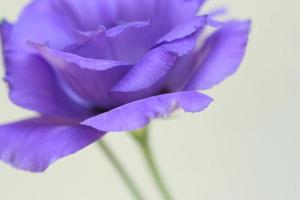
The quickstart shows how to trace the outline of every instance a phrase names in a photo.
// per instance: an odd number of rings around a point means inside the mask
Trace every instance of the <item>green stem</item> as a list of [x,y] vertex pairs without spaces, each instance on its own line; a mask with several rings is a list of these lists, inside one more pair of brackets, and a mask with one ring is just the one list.
[[139,190],[122,165],[108,145],[102,140],[98,142],[98,143],[100,147],[103,151],[114,167],[119,174],[125,184],[130,191],[133,196],[136,200],[142,200],[144,199]]
[[171,200],[173,199],[172,196],[167,188],[167,187],[164,181],[155,161],[154,156],[151,149],[148,138],[148,129],[146,128],[141,130],[133,132],[131,134],[141,147],[146,162],[149,169],[158,188],[164,200]]

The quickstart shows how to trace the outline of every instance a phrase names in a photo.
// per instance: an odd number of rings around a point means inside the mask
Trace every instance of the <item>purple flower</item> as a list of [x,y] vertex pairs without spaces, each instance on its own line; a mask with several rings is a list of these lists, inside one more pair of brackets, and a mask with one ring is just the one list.
[[[0,159],[20,169],[36,172],[44,171],[49,165],[58,159],[76,152],[99,139],[107,132],[116,131],[130,131],[142,128],[155,118],[166,116],[179,107],[188,112],[201,112],[211,103],[212,99],[197,91],[208,89],[221,82],[236,71],[244,55],[250,26],[250,21],[233,21],[219,22],[213,19],[213,15],[196,15],[204,0],[39,0],[35,0],[25,8],[16,23],[11,24],[3,20],[1,27],[1,33],[6,71],[5,81],[9,84],[9,94],[12,101],[19,106],[40,113],[39,117],[15,123],[0,126]],[[213,28],[213,33],[208,36],[202,31],[208,27]],[[203,42],[199,41],[200,35],[207,39]]]

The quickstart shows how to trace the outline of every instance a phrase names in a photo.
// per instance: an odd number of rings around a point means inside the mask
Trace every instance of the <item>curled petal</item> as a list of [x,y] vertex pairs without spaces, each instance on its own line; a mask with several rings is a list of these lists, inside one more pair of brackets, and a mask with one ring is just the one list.
[[169,115],[173,111],[178,108],[182,108],[185,112],[199,112],[205,109],[212,102],[211,98],[203,94],[195,92],[180,92],[178,93],[173,93],[150,97],[123,105],[110,111],[88,119],[82,122],[83,126],[84,125],[90,126],[101,131],[131,131],[136,130],[142,128],[148,124],[152,119],[161,117]]

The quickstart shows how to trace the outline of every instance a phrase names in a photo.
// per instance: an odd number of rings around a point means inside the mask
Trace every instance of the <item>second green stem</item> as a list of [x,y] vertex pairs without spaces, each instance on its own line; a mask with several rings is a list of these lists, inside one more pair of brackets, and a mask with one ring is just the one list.
[[133,132],[132,133],[133,137],[134,137],[140,146],[144,155],[148,167],[153,177],[154,181],[155,181],[160,192],[163,198],[163,199],[168,200],[173,200],[173,199],[170,193],[165,184],[157,166],[152,152],[150,146],[148,138],[148,129],[146,128],[141,130]]

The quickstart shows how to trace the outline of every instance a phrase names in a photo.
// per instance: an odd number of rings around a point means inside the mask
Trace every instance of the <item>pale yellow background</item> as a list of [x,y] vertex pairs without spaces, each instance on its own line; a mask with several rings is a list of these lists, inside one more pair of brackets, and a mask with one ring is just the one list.
[[[253,27],[247,55],[238,73],[233,77],[227,80],[221,85],[208,92],[216,101],[203,113],[193,115],[180,113],[174,114],[171,120],[159,120],[153,123],[152,142],[163,172],[175,196],[180,200],[300,200],[300,125],[299,108],[300,96],[299,90],[300,82],[300,0],[235,0],[217,1],[212,0],[209,7],[218,4],[227,4],[231,9],[232,16],[241,16],[253,19]],[[91,146],[75,155],[59,161],[43,174],[31,174],[16,170],[0,163],[0,200],[7,200],[124,200],[132,199],[103,155],[96,146]],[[137,147],[125,133],[119,135],[108,135],[105,139],[110,142],[126,164],[150,200],[160,199],[146,172]],[[22,118],[30,115],[30,113],[16,107],[8,101],[6,86],[1,82],[0,87],[0,123]],[[13,20],[27,0],[0,0],[0,15]],[[3,67],[0,72],[3,77]]]

